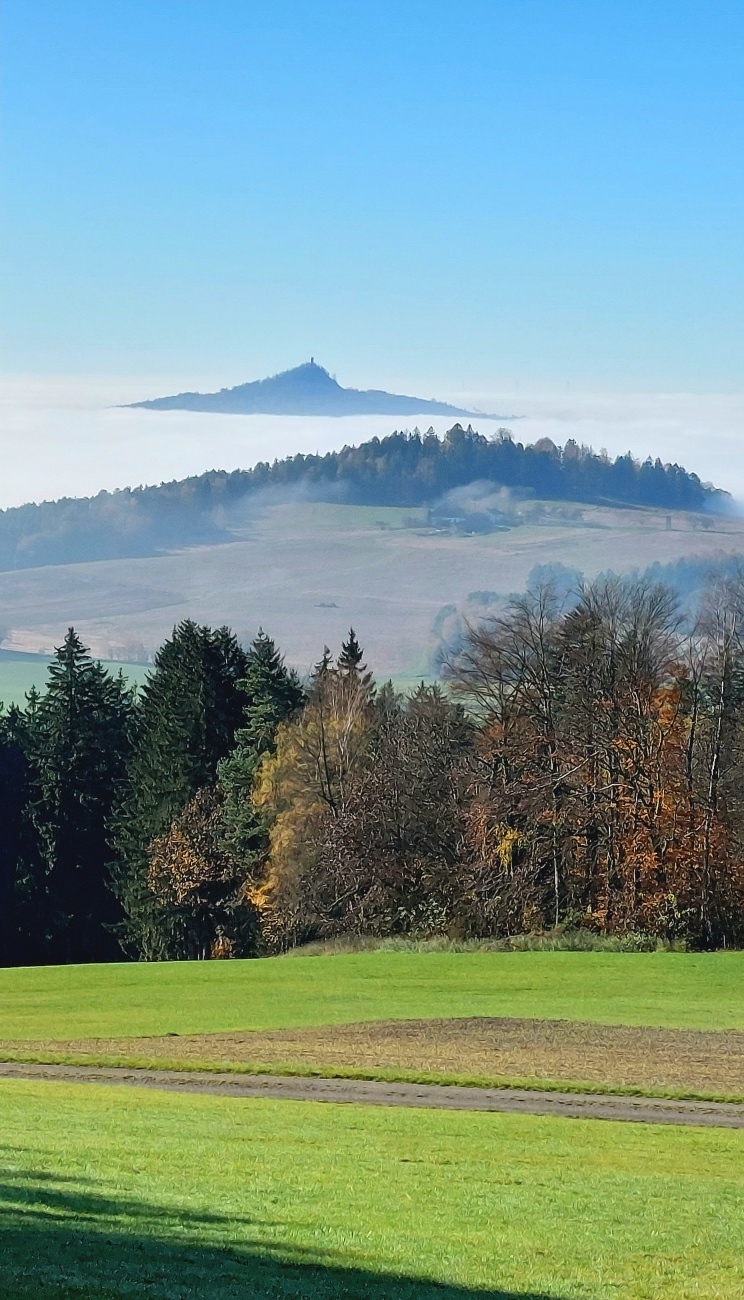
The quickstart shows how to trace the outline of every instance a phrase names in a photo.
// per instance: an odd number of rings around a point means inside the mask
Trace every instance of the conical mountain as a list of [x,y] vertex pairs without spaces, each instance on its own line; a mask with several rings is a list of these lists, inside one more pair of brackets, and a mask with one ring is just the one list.
[[181,410],[241,414],[269,414],[311,416],[396,415],[436,414],[449,416],[482,417],[484,413],[469,411],[443,402],[390,393],[379,390],[343,389],[325,368],[311,361],[271,377],[211,393],[186,392],[175,395],[132,403],[136,407],[163,410]]

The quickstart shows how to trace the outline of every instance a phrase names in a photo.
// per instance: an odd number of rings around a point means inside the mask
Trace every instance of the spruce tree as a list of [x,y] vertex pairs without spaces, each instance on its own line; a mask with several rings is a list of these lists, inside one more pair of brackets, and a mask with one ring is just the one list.
[[246,724],[236,736],[236,743],[261,754],[270,748],[277,726],[303,705],[305,694],[297,674],[293,669],[287,669],[283,657],[272,639],[261,629],[248,650],[246,675],[240,686],[246,697]]
[[333,670],[333,665],[331,652],[328,646],[324,646],[323,653],[320,660],[314,665],[310,674],[309,685],[309,691],[310,695],[314,695],[323,688],[323,684],[328,676]]
[[45,960],[47,936],[43,924],[43,887],[37,835],[28,815],[35,793],[33,773],[28,755],[28,733],[25,716],[16,706],[12,706],[0,719],[0,966],[41,964]]
[[347,640],[342,643],[342,648],[337,660],[338,669],[345,675],[364,673],[366,666],[362,662],[364,654],[356,636],[353,626],[349,631]]
[[115,958],[117,945],[108,927],[118,918],[118,910],[108,885],[109,837],[111,809],[123,783],[131,738],[133,706],[132,695],[121,675],[112,678],[88,653],[71,627],[50,668],[46,690],[37,700],[31,700],[27,716],[27,749],[35,787],[30,809],[30,818],[37,833],[42,875],[37,924],[46,928],[48,961],[65,963]]
[[223,818],[227,838],[233,851],[249,869],[264,847],[265,834],[262,821],[253,805],[251,794],[257,771],[263,756],[272,751],[277,728],[303,706],[306,696],[296,672],[286,667],[283,657],[270,637],[260,630],[249,649],[246,675],[240,685],[245,695],[246,724],[236,733],[234,751],[219,765],[219,780],[225,795]]
[[148,886],[148,849],[155,839],[168,831],[174,820],[200,789],[214,785],[219,762],[233,749],[235,735],[244,720],[245,696],[239,685],[247,673],[248,659],[233,634],[226,628],[214,630],[188,620],[181,623],[156,655],[153,672],[141,690],[136,745],[129,772],[130,790],[118,813],[115,835],[116,855],[112,873],[115,891],[127,917],[119,933],[126,949],[145,959],[167,958],[173,919]]
[[373,674],[367,671],[367,665],[363,662],[364,652],[352,627],[349,631],[347,640],[342,643],[341,651],[336,662],[337,669],[342,678],[356,681],[365,692],[373,693]]

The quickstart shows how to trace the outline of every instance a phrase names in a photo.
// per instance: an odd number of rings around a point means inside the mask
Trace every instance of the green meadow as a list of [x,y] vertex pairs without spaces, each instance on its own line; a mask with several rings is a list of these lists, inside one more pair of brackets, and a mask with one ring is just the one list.
[[683,953],[425,953],[373,952],[349,955],[270,958],[250,961],[102,965],[0,969],[0,1039],[68,1039],[76,1037],[159,1035],[338,1024],[364,1020],[480,1016],[506,1016],[709,1029],[744,1028],[744,953],[687,954]]
[[178,1297],[372,1297],[376,1300],[462,1300],[489,1297],[505,1300],[638,1300],[744,1296],[744,1133],[519,1116],[452,1113],[184,1096],[99,1086],[6,1082],[0,1084],[3,1147],[0,1151],[0,1294],[22,1300],[141,1296],[172,1300]]
[[[0,1080],[0,1297],[80,1300],[115,1297],[337,1300],[487,1300],[695,1300],[744,1297],[744,1132],[527,1116],[398,1109],[170,1094],[125,1087]],[[176,1033],[330,1024],[375,1019],[493,1015],[602,1021],[606,1023],[728,1028],[744,1026],[744,954],[376,952],[331,956],[296,956],[253,961],[10,969],[0,971],[0,1038],[33,1039]]]
[[[33,688],[43,692],[46,684],[48,668],[52,661],[49,657],[40,655],[14,655],[0,651],[0,703],[6,707],[12,704],[24,707],[28,692]],[[127,663],[116,661],[108,661],[104,664],[108,671],[115,674],[121,671],[127,679],[130,685],[139,685],[145,680],[148,670],[148,665]]]

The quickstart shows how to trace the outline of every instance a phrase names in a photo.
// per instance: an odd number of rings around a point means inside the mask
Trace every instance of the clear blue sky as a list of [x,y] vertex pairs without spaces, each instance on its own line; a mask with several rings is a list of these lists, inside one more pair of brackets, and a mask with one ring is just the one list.
[[435,391],[493,391],[501,384],[741,392],[744,354],[744,6],[740,0],[459,0],[375,0],[3,0],[3,264],[4,372],[19,375],[208,376],[232,383],[292,365],[313,353],[345,382],[394,386],[408,379]]

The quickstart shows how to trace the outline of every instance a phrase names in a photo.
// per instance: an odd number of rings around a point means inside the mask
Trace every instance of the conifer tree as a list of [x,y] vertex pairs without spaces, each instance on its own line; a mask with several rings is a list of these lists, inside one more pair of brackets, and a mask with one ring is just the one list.
[[246,696],[246,724],[235,737],[238,745],[249,747],[259,755],[271,747],[277,726],[300,708],[305,701],[305,693],[295,670],[287,669],[283,657],[272,639],[260,629],[248,652],[246,674],[240,685]]
[[358,641],[355,630],[351,627],[346,641],[342,643],[342,648],[337,661],[338,669],[346,675],[354,673],[361,674],[365,671],[366,667],[362,662],[364,656],[364,652]]
[[244,720],[245,697],[239,686],[248,668],[247,656],[228,628],[214,630],[188,620],[179,624],[155,657],[154,670],[141,691],[137,740],[130,768],[130,790],[118,814],[115,832],[116,856],[113,868],[114,888],[127,916],[120,935],[125,947],[147,960],[168,957],[171,925],[167,907],[159,903],[148,886],[148,848],[165,833],[198,790],[215,785],[218,764],[233,748],[235,735]]
[[310,675],[310,694],[313,695],[320,689],[322,690],[324,680],[333,669],[332,656],[329,648],[326,644],[323,649],[323,653],[319,661],[314,665]]
[[25,716],[16,706],[12,706],[0,719],[0,965],[41,964],[45,958],[45,933],[40,922],[43,912],[40,902],[43,898],[37,836],[28,816],[29,805],[34,799],[33,775],[28,756],[28,733]]
[[367,665],[363,662],[364,652],[352,627],[349,631],[347,640],[342,643],[342,648],[337,660],[337,669],[342,678],[355,681],[366,692],[372,693],[373,675],[367,671]]
[[255,808],[251,796],[258,768],[264,755],[272,752],[277,728],[301,709],[306,696],[296,672],[286,667],[283,657],[272,639],[260,629],[250,648],[245,678],[240,684],[245,696],[246,724],[236,733],[234,751],[219,765],[219,781],[225,796],[223,816],[227,839],[233,851],[248,869],[265,847],[265,832],[262,819]]
[[48,944],[46,960],[57,962],[100,960],[116,956],[117,945],[108,928],[119,914],[108,884],[107,865],[110,855],[108,840],[111,810],[124,780],[132,729],[133,697],[122,676],[112,677],[88,653],[71,627],[50,668],[47,689],[38,699],[31,699],[26,724],[28,737],[27,752],[33,772],[35,788],[29,811],[31,821],[37,833],[42,874],[37,925],[45,927]]

